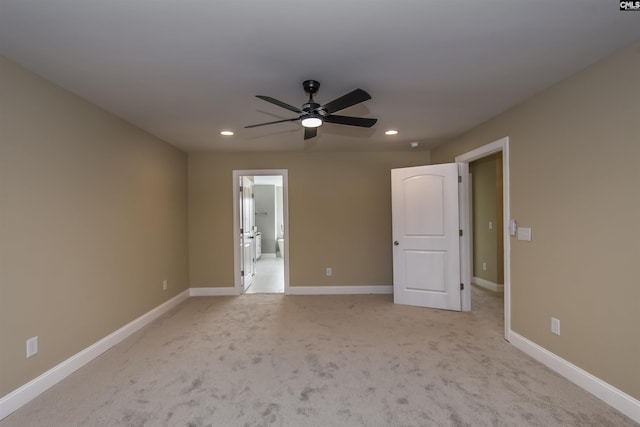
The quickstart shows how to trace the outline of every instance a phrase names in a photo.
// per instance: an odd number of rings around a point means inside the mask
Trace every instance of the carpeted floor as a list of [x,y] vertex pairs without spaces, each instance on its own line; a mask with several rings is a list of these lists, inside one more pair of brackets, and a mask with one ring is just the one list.
[[440,426],[635,426],[634,422],[503,341],[502,298],[484,290],[473,289],[474,312],[459,313],[393,305],[391,295],[329,296],[293,296],[258,294],[235,297],[191,298],[2,421],[0,427],[30,426]]

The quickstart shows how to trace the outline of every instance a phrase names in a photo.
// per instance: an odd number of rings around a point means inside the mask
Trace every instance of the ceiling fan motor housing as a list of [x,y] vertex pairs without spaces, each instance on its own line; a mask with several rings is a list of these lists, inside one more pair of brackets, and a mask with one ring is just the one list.
[[308,113],[317,113],[325,117],[326,113],[327,112],[320,108],[320,104],[313,102],[309,102],[304,104],[302,108],[303,112]]

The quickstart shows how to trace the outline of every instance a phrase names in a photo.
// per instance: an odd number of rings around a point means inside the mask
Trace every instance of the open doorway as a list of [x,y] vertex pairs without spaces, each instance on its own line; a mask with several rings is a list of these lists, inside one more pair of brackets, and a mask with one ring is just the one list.
[[[490,168],[492,156],[501,159],[499,168],[495,176],[496,181],[500,180],[501,193],[501,211],[496,212],[496,221],[495,228],[500,228],[500,234],[502,262],[500,268],[500,263],[496,259],[496,269],[502,269],[496,272],[496,284],[488,280],[482,281],[482,263],[487,261],[474,257],[474,244],[472,236],[476,230],[463,235],[461,242],[461,255],[468,261],[462,263],[470,266],[476,263],[478,268],[465,271],[463,279],[464,283],[481,283],[490,287],[495,284],[495,291],[499,291],[500,276],[502,276],[504,299],[504,338],[509,341],[511,312],[510,297],[511,293],[510,280],[510,236],[508,232],[508,223],[510,219],[509,172],[509,138],[505,137],[498,140],[456,157],[455,162],[466,164],[487,164]],[[470,229],[474,221],[471,201],[468,197],[467,209],[461,210],[461,224],[467,224],[466,230]],[[467,311],[471,309],[470,289],[463,291],[463,310]],[[478,221],[476,225],[485,228],[493,227],[494,224],[489,225],[489,220],[481,218],[482,224]],[[463,178],[463,183],[466,187],[463,194],[470,195],[472,191],[469,187],[469,180]],[[496,241],[496,258],[500,249],[500,244]],[[495,164],[497,168],[497,159]]]
[[288,289],[288,194],[287,170],[233,170],[234,193],[234,227],[235,245],[234,252],[235,284],[236,294],[267,293],[286,293]]
[[503,222],[502,177],[502,152],[497,152],[469,163],[471,206],[471,215],[470,222],[471,230],[470,237],[472,242],[471,253],[472,284],[496,293],[503,293],[504,283],[504,271],[503,230],[501,226]]

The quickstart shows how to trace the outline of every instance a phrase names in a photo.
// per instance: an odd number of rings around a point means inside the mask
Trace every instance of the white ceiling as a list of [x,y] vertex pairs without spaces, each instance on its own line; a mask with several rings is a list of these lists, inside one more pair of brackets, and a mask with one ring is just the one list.
[[[359,150],[409,150],[409,141],[419,141],[421,150],[458,135],[626,45],[640,38],[640,12],[620,12],[617,0],[478,0],[456,1],[434,0],[326,0],[315,2],[296,0],[110,0],[0,0],[0,54],[186,151]],[[338,114],[379,118],[372,129],[326,124],[319,129],[319,137],[305,145],[299,123],[286,123],[244,130],[245,125],[295,117],[294,113],[255,98],[257,94],[270,96],[299,107],[308,99],[300,84],[307,79],[320,80],[321,88],[315,99],[323,104],[358,87],[370,92],[372,99]],[[383,134],[390,127],[401,132],[392,138]],[[233,138],[219,135],[224,128],[235,131]]]

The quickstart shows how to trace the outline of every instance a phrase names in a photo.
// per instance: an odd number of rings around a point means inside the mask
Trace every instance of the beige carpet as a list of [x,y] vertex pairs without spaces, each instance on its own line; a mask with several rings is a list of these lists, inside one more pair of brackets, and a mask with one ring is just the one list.
[[392,296],[318,296],[246,295],[239,297],[191,298],[160,319],[83,368],[1,422],[0,427],[29,426],[477,426],[634,426],[634,422],[509,345],[502,339],[501,298],[481,290],[473,290],[474,312],[458,313],[392,305]]

